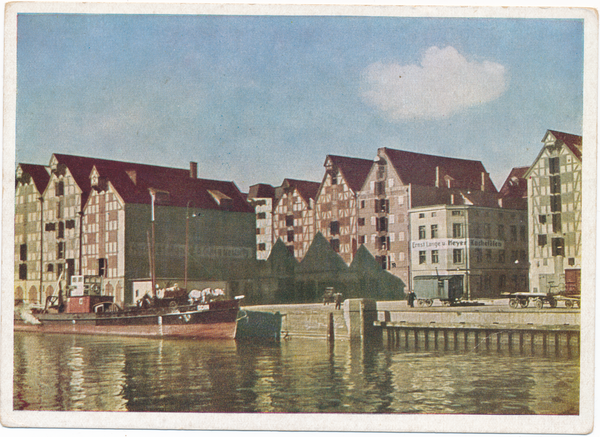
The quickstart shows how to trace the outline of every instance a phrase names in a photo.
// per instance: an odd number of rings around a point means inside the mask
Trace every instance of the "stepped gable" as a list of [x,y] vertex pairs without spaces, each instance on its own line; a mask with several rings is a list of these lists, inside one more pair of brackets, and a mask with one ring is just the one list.
[[[410,184],[435,187],[438,175],[442,182],[439,186],[445,186],[444,177],[449,177],[452,181],[451,188],[461,188],[481,191],[482,183],[482,174],[484,174],[485,188],[486,192],[498,193],[483,164],[479,161],[430,155],[387,148],[382,149],[389,158],[404,185]],[[439,176],[436,169],[439,169]]]
[[92,158],[54,154],[59,163],[66,165],[83,192],[86,200],[92,188],[90,179],[90,175],[93,169],[97,171],[100,177],[106,181],[110,182],[126,203],[145,204],[151,204],[149,189],[169,192],[168,199],[159,200],[159,204],[181,207],[189,206],[194,208],[207,209],[225,209],[230,211],[254,213],[253,208],[246,202],[245,198],[233,182],[195,178],[190,176],[190,170]]
[[247,197],[248,199],[263,198],[269,198],[273,199],[275,196],[275,188],[272,186],[267,184],[259,183],[249,187],[249,191]]
[[582,136],[575,135],[562,132],[558,131],[549,130],[550,133],[558,140],[562,141],[572,152],[581,162],[582,156]]
[[333,272],[343,273],[348,271],[348,267],[339,254],[333,250],[328,240],[324,237],[322,233],[318,232],[317,233],[305,255],[296,270],[297,273]]
[[315,200],[318,190],[320,186],[320,183],[311,181],[299,180],[286,178],[282,184],[282,188],[293,188],[297,189],[302,198],[310,205],[310,199]]
[[19,166],[24,174],[28,174],[33,181],[36,188],[39,193],[43,193],[46,189],[50,179],[50,175],[47,168],[42,165],[21,163]]
[[514,198],[527,198],[527,179],[524,177],[526,172],[528,171],[529,167],[517,167],[512,169],[499,192],[501,198],[505,198],[509,197]]
[[365,159],[332,155],[328,155],[328,159],[330,159],[332,164],[340,170],[346,182],[355,194],[356,193],[361,190],[368,175],[373,165],[374,161]]

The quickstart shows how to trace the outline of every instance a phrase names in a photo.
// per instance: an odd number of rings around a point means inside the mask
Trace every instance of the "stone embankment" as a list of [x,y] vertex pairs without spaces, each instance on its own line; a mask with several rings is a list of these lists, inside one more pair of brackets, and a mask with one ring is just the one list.
[[455,327],[462,330],[469,326],[483,329],[487,326],[493,329],[499,326],[510,326],[520,330],[527,329],[538,330],[559,329],[578,330],[580,325],[580,310],[561,308],[545,308],[540,310],[532,308],[514,310],[509,308],[507,300],[486,301],[484,306],[464,307],[449,307],[435,306],[427,308],[409,308],[404,301],[376,302],[362,299],[345,300],[340,309],[335,309],[335,304],[309,304],[267,305],[244,307],[253,311],[279,312],[283,315],[282,326],[282,338],[304,337],[325,339],[331,337],[332,330],[335,340],[345,340],[379,335],[383,326],[408,325],[423,326],[436,324],[451,329]]

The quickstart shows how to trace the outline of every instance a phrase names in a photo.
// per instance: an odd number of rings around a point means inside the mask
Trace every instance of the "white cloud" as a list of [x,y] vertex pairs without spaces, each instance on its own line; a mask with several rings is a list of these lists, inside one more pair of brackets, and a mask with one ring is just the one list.
[[503,94],[507,87],[507,80],[504,67],[497,63],[487,61],[479,62],[470,62],[453,47],[440,48],[431,47],[425,51],[420,65],[406,65],[375,63],[366,68],[362,75],[366,90],[362,96],[367,103],[381,110],[392,120],[417,118],[426,119],[446,117],[465,108],[491,101]]

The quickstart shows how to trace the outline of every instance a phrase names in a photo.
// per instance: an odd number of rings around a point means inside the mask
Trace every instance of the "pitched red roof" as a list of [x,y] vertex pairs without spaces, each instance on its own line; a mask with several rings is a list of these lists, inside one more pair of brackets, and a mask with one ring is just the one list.
[[299,193],[306,202],[309,203],[309,199],[315,200],[319,187],[320,187],[320,183],[311,181],[299,180],[285,178],[282,184],[282,187],[286,186],[288,187],[297,189]]
[[19,165],[24,173],[28,174],[32,179],[35,185],[38,192],[43,194],[48,184],[50,179],[50,175],[46,167],[41,165],[33,164],[27,164],[21,163]]
[[499,193],[501,198],[511,197],[514,198],[527,198],[527,179],[524,177],[529,167],[518,167],[512,169],[510,173],[506,179]]
[[249,187],[248,199],[263,198],[275,198],[275,188],[268,184],[259,183]]
[[572,152],[581,162],[582,156],[582,136],[575,135],[557,131],[549,130],[555,138],[563,142]]
[[464,159],[443,157],[385,148],[383,150],[396,170],[403,183],[425,186],[436,186],[436,169],[438,168],[442,186],[446,186],[444,180],[446,176],[452,179],[451,188],[462,188],[474,190],[481,190],[482,182],[482,173],[485,183],[485,191],[494,193],[498,192],[482,163],[478,161]]
[[[90,174],[94,166],[100,176],[111,183],[126,203],[145,204],[151,203],[150,189],[165,191],[169,193],[168,199],[162,204],[181,207],[188,206],[203,209],[223,209],[240,212],[254,212],[253,208],[246,202],[245,198],[233,182],[194,178],[190,177],[190,170],[92,158],[55,154],[56,159],[67,167],[84,193],[85,201],[91,191]],[[219,196],[217,191],[230,198],[231,202],[218,202]],[[211,189],[215,195],[211,195]]]
[[341,172],[348,186],[356,193],[361,190],[364,183],[372,167],[374,161],[365,159],[332,155],[328,155],[327,159],[330,159],[333,165],[337,167]]

